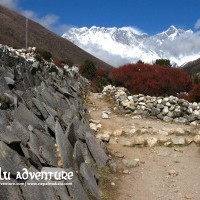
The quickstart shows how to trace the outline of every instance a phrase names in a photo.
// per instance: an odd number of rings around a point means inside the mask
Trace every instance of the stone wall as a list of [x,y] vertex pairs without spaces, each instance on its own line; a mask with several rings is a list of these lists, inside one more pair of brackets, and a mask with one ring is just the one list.
[[177,122],[194,125],[198,125],[200,122],[200,103],[195,102],[191,103],[183,99],[178,99],[177,97],[171,96],[167,97],[163,97],[145,96],[141,94],[136,95],[132,95],[128,93],[127,89],[126,89],[122,87],[116,87],[109,85],[110,86],[106,86],[103,90],[103,94],[110,95],[112,95],[116,103],[122,111],[126,112],[127,113],[132,113],[136,115],[151,116],[163,120],[167,122]]
[[25,180],[16,180],[16,174],[25,168],[30,172],[35,172],[48,171],[53,173],[61,171],[70,171],[75,172],[72,181],[72,185],[62,186],[0,186],[0,199],[5,199],[10,200],[17,199],[45,200],[43,199],[62,200],[73,199],[82,200],[89,199],[88,193],[94,199],[99,199],[97,178],[92,165],[105,165],[108,160],[100,141],[96,139],[89,126],[86,110],[83,104],[83,91],[88,82],[79,75],[76,67],[60,69],[52,63],[44,62],[38,62],[34,60],[34,49],[29,49],[30,53],[26,54],[24,50],[17,50],[1,45],[0,48],[0,165],[2,172],[6,171],[11,173],[11,180],[6,182],[27,183],[36,182],[29,177]]

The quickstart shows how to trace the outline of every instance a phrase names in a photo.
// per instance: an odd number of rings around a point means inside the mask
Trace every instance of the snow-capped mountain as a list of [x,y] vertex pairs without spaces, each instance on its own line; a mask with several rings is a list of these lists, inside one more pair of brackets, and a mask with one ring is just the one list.
[[182,65],[186,62],[196,59],[200,57],[200,35],[197,31],[196,33],[191,30],[186,30],[179,29],[174,26],[171,26],[165,31],[152,36],[137,30],[135,28],[129,27],[115,28],[117,27],[109,28],[92,26],[91,28],[84,27],[82,28],[71,28],[62,36],[69,40],[81,48],[97,57],[114,66],[118,66],[127,63],[134,63],[140,60],[145,61],[143,62],[151,63],[160,58],[170,59],[174,63],[178,65]]

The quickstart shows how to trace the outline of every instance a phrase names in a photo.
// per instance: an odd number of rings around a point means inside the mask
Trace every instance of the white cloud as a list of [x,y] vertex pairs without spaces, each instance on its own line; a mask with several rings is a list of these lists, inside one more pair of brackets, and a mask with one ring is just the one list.
[[198,19],[195,25],[195,29],[200,29],[200,19]]
[[18,6],[18,0],[0,0],[0,4],[8,8],[13,9],[15,10]]
[[20,9],[20,13],[28,18],[33,20],[39,23],[45,27],[54,31],[58,30],[57,29],[57,26],[61,26],[59,24],[59,17],[56,15],[52,14],[48,14],[44,16],[40,17],[33,11],[29,10],[24,10]]

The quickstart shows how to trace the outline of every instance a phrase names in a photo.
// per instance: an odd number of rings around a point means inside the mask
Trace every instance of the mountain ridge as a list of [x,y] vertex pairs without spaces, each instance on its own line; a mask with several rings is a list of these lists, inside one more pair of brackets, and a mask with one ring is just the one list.
[[[115,27],[108,27],[110,28],[93,26],[90,28],[85,27],[79,28],[72,27],[64,34],[61,36],[69,40],[81,48],[101,59],[115,66],[118,66],[122,64],[131,63],[137,62],[139,60],[143,60],[144,62],[151,63],[160,58],[170,59],[173,63],[177,63],[179,66],[189,61],[197,59],[200,55],[200,51],[197,44],[194,42],[197,36],[198,42],[196,43],[200,43],[200,35],[194,32],[190,29],[185,31],[185,30],[177,28],[172,25],[167,30],[157,34],[153,35],[149,35],[138,30],[132,27],[123,27],[119,28]],[[192,40],[194,48],[190,44]]]

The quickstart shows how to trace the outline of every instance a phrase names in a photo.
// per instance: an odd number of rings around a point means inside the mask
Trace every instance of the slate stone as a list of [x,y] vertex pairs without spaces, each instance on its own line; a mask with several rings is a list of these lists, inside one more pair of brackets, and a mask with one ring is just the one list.
[[151,112],[152,117],[153,116],[156,116],[162,111],[158,108],[153,108]]
[[[32,185],[26,185],[25,187],[21,187],[22,189],[24,198],[28,200],[30,199],[31,200],[64,200],[59,197],[56,192],[57,192],[54,188],[54,186],[48,185],[44,186],[38,185],[30,186]],[[30,180],[26,183],[40,182],[35,180],[34,181]],[[66,195],[66,200],[68,199],[67,196],[67,192]],[[44,181],[43,181],[44,183],[46,182]]]
[[22,125],[26,128],[30,125],[32,125],[34,128],[39,129],[44,129],[44,123],[36,116],[22,104],[20,104],[18,108],[14,110],[13,115],[14,119],[17,119]]
[[33,102],[42,115],[44,119],[47,119],[48,117],[48,113],[42,103],[43,102],[41,102],[35,98],[32,98]]
[[20,146],[26,159],[34,166],[38,169],[41,169],[42,167],[42,166],[38,157],[30,150],[23,145],[21,143]]
[[108,158],[99,142],[95,137],[94,135],[89,132],[86,132],[85,135],[85,139],[90,152],[92,156],[98,165],[106,165],[106,164],[108,160]]
[[66,134],[64,134],[64,132],[60,125],[60,124],[57,120],[56,123],[55,128],[56,142],[57,144],[60,152],[63,165],[64,168],[68,168],[73,166],[73,148],[71,144],[68,139],[68,135]]
[[7,112],[3,110],[1,110],[0,115],[0,125],[8,125],[9,122],[7,118]]
[[2,94],[5,92],[3,91],[9,90],[9,88],[5,79],[3,76],[0,76],[0,93]]
[[53,108],[49,106],[44,103],[42,103],[44,107],[49,114],[50,115],[55,118],[57,115],[58,117],[58,114]]
[[8,77],[4,77],[5,80],[8,86],[14,86],[15,84],[15,82],[12,78]]
[[70,168],[66,171],[71,171],[75,174],[74,175],[71,181],[72,185],[67,186],[70,196],[71,197],[73,198],[71,199],[82,200],[89,200],[89,199],[81,183],[81,182],[78,177],[75,171],[71,168]]
[[88,164],[84,163],[82,163],[80,167],[80,174],[83,180],[84,185],[85,185],[88,190],[92,195],[94,200],[98,200],[100,199],[98,187],[96,180],[95,175],[93,171],[89,166]]
[[[19,187],[20,186],[15,186],[3,185],[5,186],[1,186],[0,189],[0,199],[3,200],[24,200],[24,198],[21,193],[21,191]],[[1,182],[5,183],[5,181],[0,181]]]
[[74,148],[74,146],[77,140],[76,134],[74,129],[74,125],[73,122],[70,124],[69,124],[65,132],[65,133],[67,136],[69,141],[73,148]]
[[15,119],[14,120],[11,125],[11,129],[14,136],[15,135],[19,138],[22,143],[26,145],[29,139],[29,133],[27,129],[18,121]]
[[77,141],[75,144],[74,149],[74,158],[78,167],[78,170],[80,168],[81,164],[85,162],[85,160],[83,156],[83,152],[82,154],[83,150],[83,143],[81,141]]
[[55,111],[58,106],[57,101],[56,101],[54,97],[53,99],[53,95],[49,92],[47,88],[44,88],[41,93],[41,95],[43,99],[46,104],[47,105],[54,109]]
[[70,107],[69,103],[65,100],[64,99],[60,99],[58,102],[59,105],[58,108],[59,113],[61,113],[61,115],[64,115],[66,110],[69,110],[67,109],[71,110]]
[[44,160],[45,163],[51,166],[56,166],[57,164],[57,160],[55,150],[55,141],[49,136],[43,133],[36,129],[32,131],[35,133],[32,133],[30,132],[31,137],[30,138],[29,144],[34,153],[38,156],[40,157],[38,158]]
[[15,175],[17,171],[21,172],[23,168],[27,168],[26,164],[25,163],[23,158],[15,151],[6,145],[4,142],[0,141],[0,162],[2,171],[6,171],[11,172],[11,174]]
[[7,128],[2,126],[0,129],[0,140],[8,144],[16,143],[20,143],[22,141],[17,137],[18,136],[14,134],[11,130]]
[[30,132],[30,138],[28,144],[30,151],[35,154],[40,161],[41,163],[45,163],[45,161],[40,155],[40,151],[39,153],[40,148],[39,139],[34,133]]
[[56,84],[54,84],[56,90],[62,94],[66,97],[68,98],[69,97],[75,98],[74,97],[67,89],[68,88],[62,88],[60,87]]
[[46,123],[49,129],[52,130],[55,134],[55,121],[53,117],[51,116],[50,116],[46,119]]

